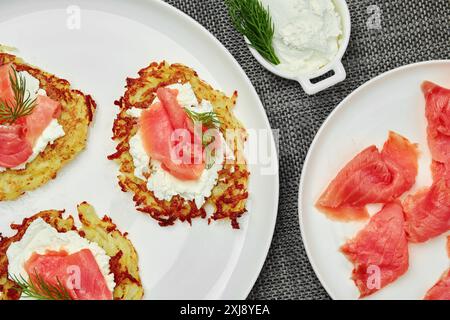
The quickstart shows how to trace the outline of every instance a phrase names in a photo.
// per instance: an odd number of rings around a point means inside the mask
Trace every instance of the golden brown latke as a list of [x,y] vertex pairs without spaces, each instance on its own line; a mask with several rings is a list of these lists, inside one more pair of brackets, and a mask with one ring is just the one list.
[[29,218],[24,219],[21,225],[11,225],[11,229],[18,231],[14,236],[7,238],[0,237],[0,300],[18,300],[21,296],[21,289],[17,284],[8,278],[8,261],[6,253],[10,245],[15,242],[20,241],[31,223],[38,218],[41,218],[56,229],[61,233],[69,231],[77,231],[81,237],[96,243],[105,250],[106,254],[111,257],[110,262],[110,269],[113,274],[116,285],[113,294],[114,300],[137,300],[142,299],[144,293],[139,274],[138,257],[135,249],[131,242],[127,239],[127,234],[122,234],[108,216],[104,216],[101,221],[92,206],[84,202],[78,206],[78,212],[79,218],[82,224],[81,228],[77,230],[75,226],[73,217],[63,218],[64,211],[49,210],[41,212]]
[[13,200],[19,197],[28,191],[36,189],[50,180],[56,178],[58,171],[85,148],[88,134],[89,125],[92,121],[96,106],[92,97],[77,90],[71,90],[69,82],[65,80],[40,70],[27,64],[16,56],[4,53],[0,53],[0,65],[12,62],[17,71],[26,71],[36,78],[40,81],[40,87],[46,91],[48,96],[61,104],[62,114],[57,120],[63,127],[66,135],[58,139],[51,145],[50,145],[22,170],[6,170],[0,174],[0,201],[7,200]]
[[[125,112],[132,107],[141,108],[148,108],[154,100],[157,88],[176,83],[190,83],[198,99],[210,101],[221,122],[221,130],[227,141],[234,141],[234,146],[229,147],[234,151],[236,161],[226,163],[223,169],[219,174],[219,181],[212,191],[212,195],[206,202],[215,208],[212,220],[230,219],[232,224],[233,228],[239,228],[238,220],[246,211],[247,192],[249,173],[242,152],[246,136],[245,128],[233,114],[232,110],[236,104],[237,92],[229,97],[202,81],[194,70],[180,64],[169,64],[165,62],[158,63],[154,62],[150,66],[139,71],[139,78],[135,79],[127,78],[127,90],[124,96],[115,104],[121,109],[115,121],[113,129],[113,139],[118,143],[117,152],[108,158],[120,164],[119,184],[124,192],[131,191],[134,195],[134,200],[139,211],[146,213],[158,221],[161,226],[173,225],[176,220],[186,221],[190,223],[193,218],[199,217],[206,218],[205,206],[199,209],[193,201],[187,201],[179,196],[173,197],[171,201],[162,201],[156,198],[153,193],[147,189],[146,182],[135,176],[133,160],[129,152],[129,141],[136,133],[138,129],[137,120]],[[232,137],[228,136],[231,131],[227,131],[232,129],[234,133]]]

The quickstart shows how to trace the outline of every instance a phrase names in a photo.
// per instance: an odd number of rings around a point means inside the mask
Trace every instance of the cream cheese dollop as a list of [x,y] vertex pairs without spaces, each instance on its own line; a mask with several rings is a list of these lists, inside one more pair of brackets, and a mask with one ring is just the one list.
[[102,273],[105,278],[109,290],[113,292],[115,287],[114,276],[110,271],[109,263],[110,258],[102,248],[97,244],[81,237],[76,231],[69,231],[65,233],[60,233],[54,228],[39,217],[31,223],[20,241],[15,242],[11,244],[6,253],[8,260],[8,273],[16,277],[22,277],[28,281],[29,276],[24,267],[26,263],[34,253],[42,255],[49,251],[54,251],[59,252],[64,250],[69,254],[73,254],[84,249],[89,249],[95,258]]
[[273,41],[274,49],[281,62],[277,67],[293,76],[310,73],[318,70],[333,60],[338,52],[343,32],[342,29],[342,19],[336,10],[335,5],[332,0],[262,0],[263,5],[268,6],[275,25],[275,32]]
[[41,95],[46,96],[47,94],[45,90],[44,89],[40,89],[40,81],[26,71],[20,71],[22,72],[18,72],[18,76],[22,77],[25,79],[26,83],[26,89],[30,94],[30,99],[34,99],[38,96],[36,95]]

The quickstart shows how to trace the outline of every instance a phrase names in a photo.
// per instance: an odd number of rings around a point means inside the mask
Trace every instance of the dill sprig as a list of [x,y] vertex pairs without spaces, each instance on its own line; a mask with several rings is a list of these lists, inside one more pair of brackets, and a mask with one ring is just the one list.
[[206,152],[206,162],[205,160],[206,166],[205,165],[206,170],[212,169],[211,168],[215,165],[216,159],[215,161],[216,154],[214,148],[213,150]]
[[211,169],[214,166],[215,162],[216,154],[216,150],[214,147],[212,148],[207,147],[209,146],[214,143],[215,143],[216,135],[207,132],[203,134],[202,139],[202,143],[205,148],[206,153],[206,157],[205,161],[207,170]]
[[18,277],[14,275],[9,277],[21,288],[23,296],[29,298],[40,300],[73,300],[65,286],[62,284],[58,278],[56,278],[56,284],[51,284],[46,281],[35,271],[35,278],[34,282],[31,278],[27,281],[21,275]]
[[[220,120],[215,112],[196,112],[189,109],[185,107],[185,110],[189,118],[195,123],[200,123],[209,129],[219,129],[221,124]],[[210,170],[215,163],[215,152],[214,148],[211,150],[207,149],[206,156],[206,169]],[[202,140],[202,146],[206,147],[215,141],[215,136],[210,134],[211,133],[203,133]]]
[[36,98],[32,99],[30,92],[26,88],[26,80],[23,75],[19,75],[15,69],[13,68],[10,74],[10,80],[12,88],[14,95],[14,101],[10,101],[0,100],[0,123],[7,123],[12,124],[20,118],[28,115],[32,113],[36,105]]
[[273,47],[273,40],[275,27],[270,14],[269,9],[264,7],[260,0],[225,0],[232,22],[237,30],[246,37],[250,44],[250,46],[257,50],[264,58],[276,66],[281,63],[277,56]]
[[187,108],[184,108],[189,118],[195,123],[195,122],[199,122],[207,128],[210,129],[216,129],[220,127],[221,123],[216,113],[214,112],[203,112],[205,113],[197,112],[193,111]]

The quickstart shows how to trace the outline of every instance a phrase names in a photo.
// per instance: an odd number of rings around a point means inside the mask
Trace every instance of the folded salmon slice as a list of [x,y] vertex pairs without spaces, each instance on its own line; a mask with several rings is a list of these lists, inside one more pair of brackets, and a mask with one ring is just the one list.
[[[32,145],[26,141],[26,128],[22,125],[8,125],[0,123],[0,167],[9,168],[13,168],[25,162],[32,154]],[[0,66],[0,101],[7,104],[9,106],[14,106],[15,102],[15,99],[10,78],[12,75],[12,64],[8,63]]]
[[13,92],[11,83],[10,78],[12,75],[11,70],[12,72],[12,65],[13,64],[9,63],[0,66],[0,100],[4,102],[12,105],[15,101],[14,92]]
[[408,196],[405,200],[403,204],[405,212],[406,222],[406,230],[409,241],[416,243],[421,243],[440,235],[450,230],[450,180],[444,177],[433,183],[432,187],[421,191],[413,195]]
[[406,217],[406,227],[408,238],[411,242],[424,242],[442,234],[450,229],[450,171],[448,170],[450,163],[450,90],[441,87],[431,82],[424,82],[422,88],[426,101],[426,117],[428,121],[428,143],[433,159],[431,167],[433,178],[433,183],[431,187],[423,190],[414,195],[410,196],[405,200],[404,205]]
[[444,164],[436,161],[432,161],[431,169],[433,180],[434,181],[436,181],[450,173],[450,170],[447,169],[447,165]]
[[393,282],[405,273],[409,266],[409,261],[408,244],[404,228],[404,219],[402,207],[399,203],[396,202],[385,205],[383,209],[372,217],[367,226],[357,234],[355,238],[348,241],[345,245],[341,247],[341,250],[354,265],[352,274],[352,278],[359,290],[361,298],[371,295],[382,288]]
[[26,130],[23,126],[19,125],[0,125],[0,167],[9,168],[14,168],[27,161],[33,152],[31,143],[27,140],[26,135]]
[[181,129],[187,127],[187,122],[188,118],[184,109],[178,102],[177,98],[178,94],[178,90],[167,88],[158,88],[157,93],[158,99],[161,101],[169,116],[170,121],[174,129]]
[[[36,104],[31,114],[16,120],[15,124],[2,124],[0,130],[0,167],[13,168],[22,164],[27,161],[32,154],[32,148],[36,141],[42,133],[48,126],[53,119],[58,118],[61,112],[61,108],[59,103],[53,100],[48,97],[39,95],[36,99]],[[4,102],[7,101],[10,106],[15,107],[16,102],[12,88],[12,84],[10,78],[13,73],[12,64],[0,65],[0,100]]]
[[36,284],[36,274],[47,283],[54,285],[58,285],[58,280],[66,288],[72,299],[77,300],[112,300],[112,294],[108,287],[105,279],[92,253],[89,249],[84,249],[76,253],[70,255],[66,252],[49,252],[45,255],[33,254],[31,258],[26,262],[25,269],[31,278]]
[[[162,163],[162,168],[180,180],[197,180],[201,175],[205,168],[205,164],[203,160],[203,152],[201,143],[194,143],[194,139],[191,132],[188,128],[187,122],[188,118],[185,112],[178,103],[176,99],[178,91],[165,88],[160,88],[157,92],[160,103],[156,103],[142,113],[140,120],[140,131],[145,150],[150,157]],[[176,130],[185,130],[181,132],[187,135],[187,150],[181,148],[177,148],[176,134]],[[179,150],[187,152],[185,156]]]
[[422,84],[422,88],[426,101],[426,117],[428,121],[428,142],[432,155],[433,160],[443,163],[450,163],[450,90],[437,85],[431,82],[427,81]]
[[143,111],[140,120],[140,128],[143,141],[144,147],[147,152],[152,158],[161,162],[168,158],[170,158],[172,145],[171,144],[171,137],[173,130],[169,117],[164,107],[159,103],[153,105],[149,108]]
[[[433,286],[427,293],[424,299],[427,300],[450,300],[450,267],[443,275],[436,285]],[[450,259],[450,235],[447,239],[447,252]]]
[[450,269],[448,269],[441,278],[436,285],[431,288],[427,293],[424,299],[427,300],[450,300]]
[[33,145],[43,132],[48,126],[52,120],[56,119],[60,116],[61,112],[61,107],[59,103],[53,100],[46,96],[38,95],[36,101],[36,105],[31,114],[25,117],[25,119],[27,130],[27,138]]
[[365,208],[367,204],[391,202],[407,191],[414,185],[418,170],[418,159],[417,145],[410,142],[405,138],[391,131],[381,153],[374,145],[364,150],[348,163],[338,174],[318,200],[316,206],[331,218],[343,221],[366,219],[368,214]]

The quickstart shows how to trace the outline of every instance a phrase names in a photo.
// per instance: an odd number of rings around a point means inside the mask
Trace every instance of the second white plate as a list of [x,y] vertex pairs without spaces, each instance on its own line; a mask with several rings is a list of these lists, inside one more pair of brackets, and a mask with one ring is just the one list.
[[[421,152],[419,174],[415,189],[430,185],[431,177],[429,166],[431,161],[426,138],[425,100],[420,88],[421,84],[424,80],[429,80],[446,87],[450,87],[450,61],[432,61],[402,67],[384,74],[370,81],[349,95],[333,112],[319,131],[310,149],[304,165],[300,187],[299,202],[300,222],[304,244],[313,268],[325,288],[333,299],[357,299],[359,294],[351,278],[352,265],[339,251],[340,246],[349,238],[354,236],[364,225],[360,223],[339,223],[329,220],[313,206],[323,191],[341,168],[359,152],[370,145],[382,146],[390,130],[400,133],[412,141],[419,144]],[[410,266],[408,272],[394,283],[368,298],[370,299],[422,299],[428,289],[432,287],[448,267],[448,259],[445,248],[445,237],[439,237],[424,244],[410,245]]]

